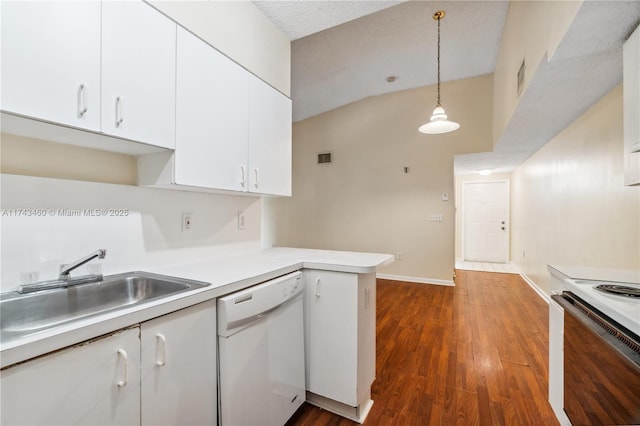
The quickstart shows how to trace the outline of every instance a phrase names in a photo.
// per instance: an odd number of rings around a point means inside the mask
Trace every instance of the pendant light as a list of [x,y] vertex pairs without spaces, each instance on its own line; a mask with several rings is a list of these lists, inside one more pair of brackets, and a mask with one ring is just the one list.
[[448,120],[444,109],[441,104],[440,87],[440,21],[445,17],[445,11],[438,11],[433,15],[433,19],[437,21],[438,25],[437,54],[437,103],[429,122],[420,126],[418,130],[422,133],[431,134],[439,134],[453,131],[461,127],[458,123]]

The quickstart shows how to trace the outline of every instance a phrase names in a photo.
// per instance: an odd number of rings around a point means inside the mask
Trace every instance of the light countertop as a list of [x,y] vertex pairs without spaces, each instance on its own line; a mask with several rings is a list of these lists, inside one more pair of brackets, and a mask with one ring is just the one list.
[[549,272],[562,279],[570,278],[571,279],[610,281],[636,284],[640,284],[640,270],[627,269],[605,268],[578,266],[552,265],[548,265]]
[[0,369],[5,367],[62,348],[69,346],[179,310],[268,280],[304,268],[353,273],[373,273],[379,267],[393,262],[393,255],[383,254],[288,248],[273,248],[230,256],[221,256],[209,258],[205,256],[190,259],[176,258],[174,262],[161,264],[156,262],[141,264],[136,269],[142,271],[206,282],[212,284],[207,287],[164,298],[137,306],[95,316],[4,343],[0,351]]

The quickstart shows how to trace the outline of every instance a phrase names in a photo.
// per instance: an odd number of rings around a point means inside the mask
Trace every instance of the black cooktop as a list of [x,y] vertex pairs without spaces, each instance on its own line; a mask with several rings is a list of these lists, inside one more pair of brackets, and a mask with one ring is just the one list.
[[617,295],[625,297],[640,298],[640,288],[621,285],[602,284],[595,287],[595,289],[605,293]]

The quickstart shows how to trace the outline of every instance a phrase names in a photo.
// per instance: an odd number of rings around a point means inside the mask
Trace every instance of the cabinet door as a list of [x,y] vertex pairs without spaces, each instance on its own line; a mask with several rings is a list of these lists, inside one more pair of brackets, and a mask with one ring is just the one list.
[[140,1],[114,2],[102,2],[102,131],[108,134],[164,147],[172,149],[175,145],[175,69],[176,47],[176,24],[148,5]]
[[358,333],[358,286],[356,274],[325,271],[305,270],[304,274],[305,286],[304,304],[305,320],[306,375],[307,391],[353,406],[358,404],[356,392],[358,374],[357,355]]
[[98,131],[100,127],[100,35],[101,7],[100,2],[46,2],[2,1],[0,5],[1,11],[1,84],[2,90],[0,104],[2,110],[45,120]]
[[266,194],[291,196],[292,149],[292,135],[291,131],[292,117],[292,111],[291,100],[280,93],[256,77],[252,75],[249,78],[249,169],[250,180],[249,191]]
[[246,166],[248,151],[248,72],[213,48],[182,28],[178,28],[177,62],[176,119],[175,181],[179,184],[229,190],[246,191],[248,174]]
[[554,301],[552,299],[549,303],[549,383],[548,387],[550,404],[558,419],[564,418],[564,323],[564,311],[562,307]]
[[365,398],[369,397],[371,386],[375,378],[376,336],[376,282],[375,273],[358,274],[358,333],[357,340],[358,354],[357,361],[358,365],[357,382],[357,401],[359,405]]
[[141,386],[142,398],[142,425],[215,425],[217,421],[216,322],[215,299],[141,324],[141,348],[142,355],[141,370],[142,382]]
[[140,357],[139,328],[134,328],[106,337],[63,350],[1,371],[0,376],[2,385],[0,421],[4,425],[28,424],[32,425],[39,424],[130,425],[139,423],[140,409],[139,367]]

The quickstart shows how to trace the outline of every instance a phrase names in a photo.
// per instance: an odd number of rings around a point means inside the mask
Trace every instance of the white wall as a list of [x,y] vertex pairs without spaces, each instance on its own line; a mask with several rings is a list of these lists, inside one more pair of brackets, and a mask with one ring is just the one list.
[[526,89],[540,64],[552,57],[571,24],[584,0],[552,1],[532,1],[522,0],[510,2],[494,72],[493,113],[493,136],[495,145],[503,134],[520,100],[520,95],[517,91],[517,77],[518,71],[523,61],[525,62],[525,73],[522,94]]
[[[369,98],[293,124],[293,196],[289,199],[271,199],[265,201],[265,214],[269,216],[263,231],[278,245],[404,254],[404,258],[384,268],[379,272],[408,279],[432,282],[451,282],[454,268],[454,187],[453,156],[457,154],[486,151],[491,149],[491,107],[492,75],[487,75],[443,84],[448,115],[462,124],[458,131],[441,135],[424,135],[416,129],[430,117],[436,97],[435,85]],[[317,154],[326,151],[333,153],[333,164],[317,164]],[[443,214],[443,222],[427,222],[428,214]],[[441,193],[449,193],[449,201],[441,201]],[[409,167],[409,173],[403,173],[404,166]]]
[[[160,262],[184,262],[204,259],[206,255],[225,255],[260,248],[261,199],[252,197],[219,195],[134,187],[130,186],[2,174],[1,179],[2,198],[0,204],[3,213],[0,218],[2,275],[0,291],[10,291],[20,285],[20,273],[37,271],[41,280],[57,278],[60,264],[69,263],[99,248],[106,248],[108,253],[103,263],[103,273],[112,273],[139,269],[141,265]],[[125,209],[129,213],[124,216],[67,216],[60,211],[75,211],[85,209]],[[181,212],[191,212],[193,221],[192,231],[181,231]],[[14,209],[43,209],[44,216],[25,216]],[[240,210],[246,213],[246,230],[237,230],[237,214]],[[77,273],[86,272],[83,266]],[[175,253],[182,253],[179,259]]]
[[547,264],[587,266],[609,268],[640,269],[640,187],[623,186],[623,150],[622,87],[618,86],[593,106],[577,120],[552,140],[513,173],[512,186],[512,237],[511,258],[527,276],[545,291],[549,292]]
[[47,177],[129,185],[135,185],[137,180],[136,157],[112,152],[103,151],[72,145],[54,143],[37,139],[7,134],[0,134],[0,166],[2,173],[11,174]]

